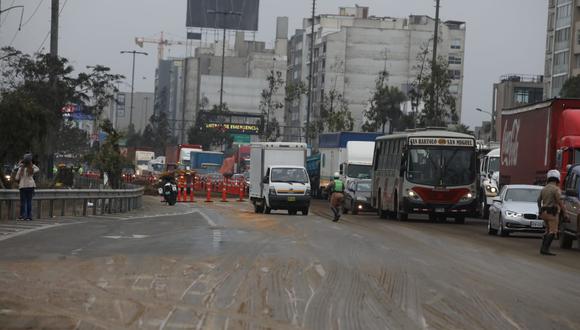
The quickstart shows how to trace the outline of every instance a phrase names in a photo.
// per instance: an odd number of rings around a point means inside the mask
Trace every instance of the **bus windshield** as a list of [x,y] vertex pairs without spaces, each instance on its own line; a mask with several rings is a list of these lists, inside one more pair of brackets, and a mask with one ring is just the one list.
[[434,186],[455,186],[468,185],[474,182],[475,178],[475,151],[471,149],[430,148],[416,149],[411,149],[409,152],[407,180],[413,183]]
[[354,165],[350,164],[352,165],[348,165],[347,177],[351,178],[362,179],[369,179],[371,178],[371,174],[372,166],[370,165]]

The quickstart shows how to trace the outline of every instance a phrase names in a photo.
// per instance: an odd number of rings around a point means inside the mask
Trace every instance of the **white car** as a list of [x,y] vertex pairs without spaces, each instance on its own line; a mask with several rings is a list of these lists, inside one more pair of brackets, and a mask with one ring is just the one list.
[[530,185],[507,185],[502,188],[498,197],[494,198],[493,203],[490,207],[488,223],[488,233],[491,235],[496,234],[502,236],[507,236],[511,233],[544,233],[545,229],[544,221],[538,218],[538,213],[537,199],[543,187]]

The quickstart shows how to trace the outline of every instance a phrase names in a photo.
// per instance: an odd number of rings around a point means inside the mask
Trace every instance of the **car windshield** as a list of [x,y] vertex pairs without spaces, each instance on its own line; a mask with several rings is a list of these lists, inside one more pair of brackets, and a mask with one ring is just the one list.
[[505,201],[510,202],[525,202],[536,203],[541,190],[537,189],[513,188],[507,190],[505,196]]
[[500,163],[500,158],[498,157],[490,157],[488,161],[488,172],[497,172],[499,171]]
[[459,149],[449,148],[425,148],[421,149],[411,149],[409,153],[407,179],[413,183],[434,186],[456,186],[467,185],[473,183],[475,179],[475,150],[464,148]]
[[363,183],[358,183],[356,189],[357,191],[364,192],[370,192],[371,190],[371,183],[369,182],[365,182]]
[[349,165],[348,167],[348,171],[347,176],[351,178],[362,179],[369,179],[371,176],[371,170],[372,166],[370,165]]
[[271,182],[277,182],[298,183],[308,183],[308,177],[304,169],[298,168],[275,168],[271,170]]

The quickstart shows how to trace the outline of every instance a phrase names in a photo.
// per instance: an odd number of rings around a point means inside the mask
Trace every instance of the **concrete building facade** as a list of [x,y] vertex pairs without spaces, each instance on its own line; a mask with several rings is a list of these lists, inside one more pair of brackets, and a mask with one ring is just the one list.
[[[435,20],[427,16],[419,16],[413,15],[407,18],[397,18],[369,16],[369,7],[339,8],[339,15],[321,15],[316,17],[314,24],[315,36],[314,40],[313,107],[312,119],[316,119],[320,103],[325,93],[335,90],[343,95],[355,120],[355,129],[360,129],[364,121],[363,111],[367,109],[379,72],[386,69],[389,73],[389,84],[398,87],[404,92],[408,92],[419,75],[422,62],[418,64],[418,56],[427,48],[432,47]],[[454,21],[440,22],[440,40],[438,54],[449,62],[449,70],[453,77],[451,91],[457,100],[458,115],[461,113],[466,26],[464,22]],[[303,28],[296,31],[289,41],[288,60],[288,82],[293,84],[308,83],[310,66],[309,58],[311,27],[311,19],[304,19]],[[289,132],[288,136],[300,136],[300,127],[305,125],[306,118],[307,98],[303,97],[287,105],[285,118],[288,125],[297,128]]]
[[[196,48],[194,56],[181,59],[174,59],[161,62],[157,73],[156,90],[157,103],[161,105],[159,108],[172,114],[174,134],[180,142],[186,142],[188,129],[195,122],[198,112],[204,110],[209,110],[220,103],[220,96],[222,64],[222,50],[223,42],[219,40]],[[276,38],[273,48],[268,49],[265,42],[245,40],[245,32],[238,32],[231,38],[226,41],[226,51],[224,61],[224,76],[223,101],[228,107],[230,111],[239,114],[248,114],[255,115],[260,113],[261,92],[268,87],[267,77],[273,72],[281,72],[281,79],[286,81],[287,63],[288,17],[278,17],[277,22]],[[274,101],[284,103],[285,82],[280,88]],[[273,115],[283,126],[284,114],[283,109]],[[165,102],[165,94],[168,98]]]
[[501,118],[503,110],[543,101],[544,87],[544,77],[540,75],[531,75],[509,74],[501,77],[499,83],[494,84],[494,96],[492,113],[495,113],[495,140],[498,141],[501,135]]
[[564,83],[571,77],[580,75],[580,1],[576,0],[548,0],[548,17],[546,47],[545,72],[545,82],[544,99],[558,97]]
[[[131,92],[119,92],[114,95],[114,102],[111,102],[107,108],[103,112],[102,117],[111,121],[116,129],[120,131],[127,131],[130,123]],[[154,107],[155,94],[150,92],[134,92],[133,113],[132,117],[134,127],[136,132],[142,132],[149,123],[149,119],[153,115]]]

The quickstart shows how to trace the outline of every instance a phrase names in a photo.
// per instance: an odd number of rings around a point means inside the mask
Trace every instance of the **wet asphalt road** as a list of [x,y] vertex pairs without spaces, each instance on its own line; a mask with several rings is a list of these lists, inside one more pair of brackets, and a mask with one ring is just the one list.
[[378,219],[375,215],[347,216],[337,224],[330,222],[326,204],[317,201],[310,216],[289,216],[281,212],[269,215],[254,215],[247,203],[179,205],[163,216],[154,212],[108,218],[86,218],[65,226],[51,226],[0,241],[0,328],[116,329],[125,328],[165,329],[564,329],[580,329],[580,250],[562,251],[555,247],[556,257],[541,257],[538,252],[540,242],[537,238],[521,237],[500,238],[487,236],[485,222],[470,220],[464,225],[430,223],[418,220],[403,223]]

